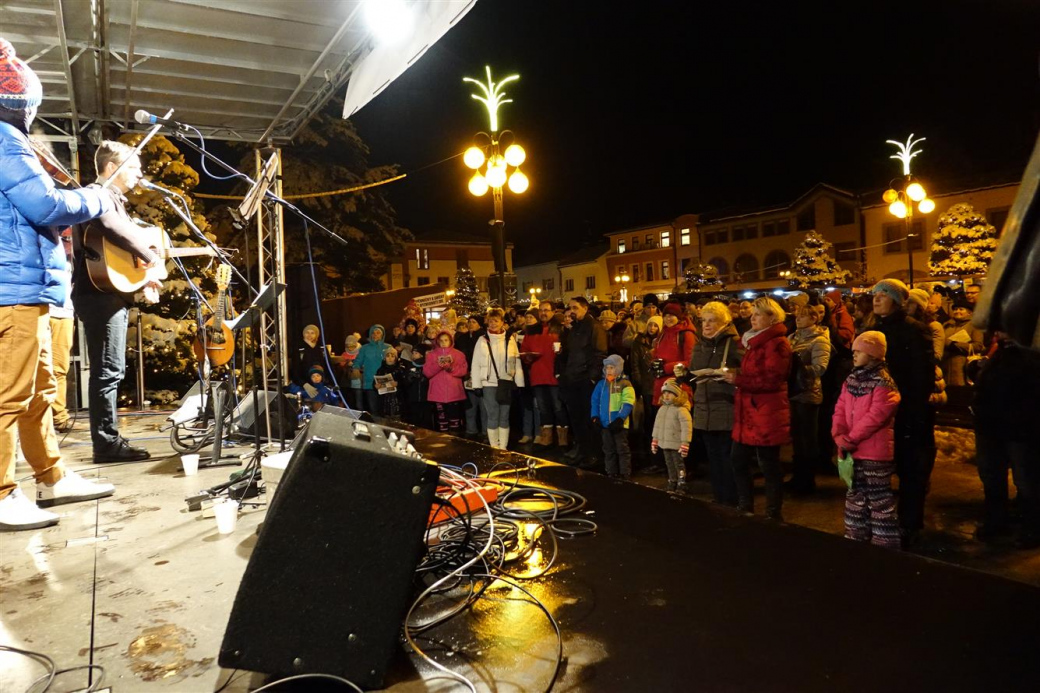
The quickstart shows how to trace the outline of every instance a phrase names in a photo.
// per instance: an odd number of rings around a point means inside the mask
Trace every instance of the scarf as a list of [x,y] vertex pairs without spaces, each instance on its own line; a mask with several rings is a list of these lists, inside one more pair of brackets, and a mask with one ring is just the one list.
[[750,340],[769,329],[773,326],[771,326],[760,330],[754,330],[750,329],[743,334],[741,341],[744,347],[748,348]]
[[886,362],[882,361],[870,366],[854,368],[845,381],[847,389],[852,396],[859,397],[870,393],[877,387],[881,386],[893,389],[897,388],[888,371]]

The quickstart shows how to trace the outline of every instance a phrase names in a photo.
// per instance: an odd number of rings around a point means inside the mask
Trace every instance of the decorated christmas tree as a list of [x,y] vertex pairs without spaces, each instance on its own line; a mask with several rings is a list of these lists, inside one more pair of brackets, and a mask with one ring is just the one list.
[[[188,257],[179,260],[187,272],[187,277],[173,261],[167,261],[168,278],[164,280],[159,302],[153,305],[139,300],[135,306],[141,310],[141,318],[145,371],[146,399],[156,403],[173,401],[189,388],[196,375],[196,359],[192,352],[196,326],[194,293],[188,283],[189,277],[212,305],[216,290],[209,259]],[[144,175],[152,181],[184,195],[191,207],[193,223],[204,233],[208,230],[208,222],[189,195],[199,182],[198,173],[185,163],[184,157],[170,141],[162,136],[155,136],[140,153]],[[174,212],[161,195],[138,188],[128,194],[128,211],[132,217],[165,230],[175,247],[199,246],[204,245]],[[122,386],[123,393],[134,393],[136,362],[128,364],[128,372]],[[143,135],[138,133],[122,137],[121,141],[135,147]],[[136,322],[131,322],[127,345],[134,347],[136,343]]]
[[455,284],[455,292],[448,305],[455,310],[458,316],[468,316],[479,312],[481,306],[477,283],[472,271],[469,267],[462,267],[457,270]]
[[995,228],[969,204],[959,203],[949,208],[938,220],[938,230],[933,238],[929,268],[932,276],[944,276],[951,275],[962,276],[986,273],[997,245]]
[[687,291],[725,290],[725,284],[723,280],[719,275],[718,270],[713,264],[707,264],[696,263],[690,265],[687,269],[684,276],[686,284]]
[[838,264],[827,252],[833,245],[815,231],[807,232],[803,242],[795,251],[795,259],[790,282],[800,288],[820,287],[830,285],[845,285],[851,280],[851,272],[843,269]]

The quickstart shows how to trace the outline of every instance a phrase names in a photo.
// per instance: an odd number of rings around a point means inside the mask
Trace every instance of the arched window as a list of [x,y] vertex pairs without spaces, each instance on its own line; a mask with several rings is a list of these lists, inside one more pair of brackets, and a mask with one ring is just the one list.
[[727,262],[724,258],[718,257],[710,259],[708,264],[712,265],[717,269],[719,278],[724,281],[728,281],[729,277],[729,267]]
[[791,268],[791,260],[789,255],[785,252],[781,250],[774,250],[767,254],[765,260],[763,269],[765,279],[774,279],[778,277],[780,272]]
[[760,279],[759,266],[757,259],[752,254],[743,254],[738,257],[734,263],[733,272],[735,281],[742,282],[758,281]]

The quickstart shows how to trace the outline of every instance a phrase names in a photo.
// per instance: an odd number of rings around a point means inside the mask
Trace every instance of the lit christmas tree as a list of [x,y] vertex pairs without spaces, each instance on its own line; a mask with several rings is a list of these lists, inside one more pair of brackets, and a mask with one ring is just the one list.
[[455,292],[448,305],[455,310],[458,316],[463,317],[478,313],[480,309],[480,299],[476,280],[471,269],[467,267],[457,269],[455,284]]
[[969,204],[959,203],[948,209],[938,220],[938,230],[933,238],[929,268],[932,276],[943,276],[954,275],[961,277],[968,275],[984,274],[987,270],[997,246],[996,229]]
[[717,268],[711,264],[704,264],[698,263],[689,265],[684,275],[687,291],[697,291],[714,290],[718,291],[725,290],[725,283],[719,275]]
[[831,285],[846,285],[851,278],[851,272],[843,269],[838,264],[827,252],[833,245],[815,231],[806,233],[803,243],[795,251],[795,258],[791,279],[791,283],[801,288],[819,287]]

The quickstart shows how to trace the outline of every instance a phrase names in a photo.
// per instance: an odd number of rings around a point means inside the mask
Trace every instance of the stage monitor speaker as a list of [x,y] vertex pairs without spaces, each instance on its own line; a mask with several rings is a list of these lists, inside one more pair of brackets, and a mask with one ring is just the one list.
[[[267,439],[267,427],[264,413],[267,407],[271,407],[271,435],[273,439],[277,439],[279,435],[278,416],[279,410],[277,393],[269,391],[259,391],[257,393],[258,413],[254,408],[253,396],[252,392],[247,392],[243,395],[234,411],[232,432],[246,437],[254,437],[254,426],[259,422],[260,437]],[[292,439],[296,434],[298,412],[295,406],[290,402],[288,398],[282,395],[282,410],[284,414],[283,424],[281,429],[284,440]]]
[[328,406],[315,414],[287,466],[242,579],[218,656],[222,667],[277,674],[323,673],[341,676],[366,689],[380,688],[392,656],[398,650],[403,618],[414,595],[414,572],[424,551],[424,536],[440,470],[388,441],[391,432],[410,440],[411,433],[348,417]]

